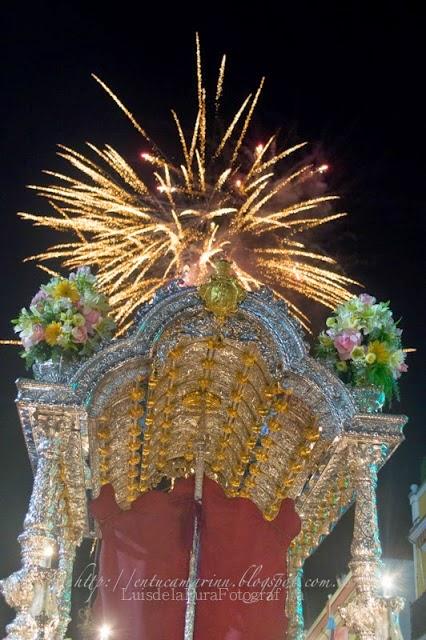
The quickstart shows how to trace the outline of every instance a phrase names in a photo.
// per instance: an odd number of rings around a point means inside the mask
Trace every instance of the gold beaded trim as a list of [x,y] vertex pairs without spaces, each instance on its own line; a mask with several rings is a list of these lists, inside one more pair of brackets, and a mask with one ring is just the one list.
[[131,405],[129,411],[129,416],[131,419],[128,434],[128,451],[129,449],[127,480],[127,500],[131,503],[138,497],[139,491],[139,484],[142,442],[141,439],[142,430],[140,422],[144,412],[144,408],[142,403],[145,398],[145,390],[143,384],[146,379],[142,376],[137,379],[130,393]]
[[101,486],[110,483],[110,468],[111,446],[111,431],[108,425],[108,418],[105,416],[101,416],[98,421],[97,439],[98,443],[99,468],[100,480]]

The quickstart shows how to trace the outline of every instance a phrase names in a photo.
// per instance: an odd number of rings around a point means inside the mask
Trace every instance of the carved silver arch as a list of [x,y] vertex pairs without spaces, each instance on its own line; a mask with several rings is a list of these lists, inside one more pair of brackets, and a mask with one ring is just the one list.
[[[289,372],[294,372],[293,382],[311,381],[309,392],[306,396],[306,401],[321,403],[320,413],[326,414],[328,409],[333,411],[334,416],[330,424],[334,424],[336,431],[356,410],[351,394],[338,378],[325,367],[308,356],[303,332],[298,323],[289,314],[285,303],[274,298],[272,292],[266,288],[256,292],[250,292],[239,308],[238,312],[229,318],[222,330],[224,337],[244,342],[255,343],[274,377],[284,381]],[[73,374],[69,382],[77,403],[88,407],[92,407],[92,398],[103,377],[124,363],[139,358],[149,358],[155,349],[158,356],[164,360],[168,352],[183,336],[202,337],[213,335],[217,330],[214,317],[205,310],[195,288],[182,286],[177,280],[157,292],[152,302],[144,305],[136,319],[134,328],[127,337],[112,342],[79,367]],[[306,389],[301,389],[301,393],[305,394]]]

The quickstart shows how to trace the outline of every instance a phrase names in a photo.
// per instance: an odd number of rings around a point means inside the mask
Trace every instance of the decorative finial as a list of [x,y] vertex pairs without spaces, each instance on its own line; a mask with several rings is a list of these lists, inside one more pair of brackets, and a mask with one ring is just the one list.
[[231,272],[231,263],[225,260],[219,260],[215,265],[215,273],[212,274],[209,281],[199,287],[199,294],[206,308],[214,314],[220,323],[224,322],[226,318],[237,311],[238,305],[246,298],[246,292],[238,280]]

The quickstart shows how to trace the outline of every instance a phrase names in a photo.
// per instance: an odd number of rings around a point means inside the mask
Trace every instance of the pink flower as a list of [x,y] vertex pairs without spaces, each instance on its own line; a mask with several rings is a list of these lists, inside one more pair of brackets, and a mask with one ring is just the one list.
[[94,309],[92,309],[87,312],[82,311],[86,321],[86,323],[92,325],[92,326],[96,325],[99,321],[101,317],[101,316],[100,312]]
[[48,294],[42,289],[40,289],[31,300],[30,306],[37,306],[39,303],[48,298]]
[[37,344],[43,340],[44,338],[44,329],[42,325],[40,324],[36,324],[33,328],[33,332],[31,336],[31,341],[32,339],[33,344]]
[[99,311],[91,309],[87,311],[83,310],[83,314],[86,321],[85,325],[87,330],[89,334],[94,334],[94,329],[101,319],[101,315]]
[[79,326],[73,328],[72,333],[73,339],[75,343],[84,343],[86,342],[88,338],[88,334],[86,326]]
[[333,342],[341,360],[348,360],[350,359],[353,348],[361,344],[362,337],[360,332],[355,330],[349,329],[336,335]]
[[359,295],[359,299],[362,303],[370,306],[376,303],[376,298],[368,294],[364,293]]

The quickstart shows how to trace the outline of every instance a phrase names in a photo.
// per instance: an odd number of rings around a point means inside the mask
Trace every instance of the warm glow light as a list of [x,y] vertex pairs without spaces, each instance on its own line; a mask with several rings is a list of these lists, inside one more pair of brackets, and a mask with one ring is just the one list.
[[107,624],[104,624],[100,627],[99,632],[99,640],[108,640],[112,635],[112,631],[111,627]]
[[52,558],[55,552],[55,549],[53,545],[49,543],[46,543],[43,549],[43,554],[45,558]]
[[264,145],[260,143],[260,144],[257,145],[255,149],[257,155],[259,155],[263,152],[264,148]]
[[381,583],[383,591],[385,595],[391,591],[394,585],[394,580],[393,576],[387,573],[384,573],[381,577]]

